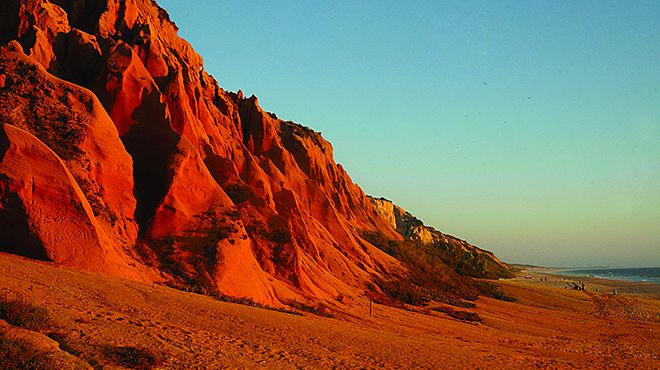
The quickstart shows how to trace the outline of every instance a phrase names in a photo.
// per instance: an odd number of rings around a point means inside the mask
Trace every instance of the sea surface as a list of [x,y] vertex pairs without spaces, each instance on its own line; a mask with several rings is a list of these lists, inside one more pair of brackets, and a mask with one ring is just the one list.
[[600,278],[622,280],[634,282],[648,282],[658,284],[660,284],[660,268],[586,268],[584,269],[569,269],[558,271],[561,274],[579,276],[590,276]]

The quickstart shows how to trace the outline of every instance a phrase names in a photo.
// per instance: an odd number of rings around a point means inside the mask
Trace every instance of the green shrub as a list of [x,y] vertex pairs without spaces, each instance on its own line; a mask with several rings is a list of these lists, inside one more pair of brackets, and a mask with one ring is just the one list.
[[[166,283],[170,287],[181,290],[194,293],[208,295],[215,291],[215,285],[210,276],[207,269],[209,264],[206,256],[182,253],[176,245],[176,240],[172,235],[160,240],[151,240],[152,246],[158,251],[157,255],[160,269],[171,276],[173,280]],[[210,248],[207,253],[210,255],[213,251]]]
[[382,233],[373,231],[362,231],[361,236],[373,245],[387,253],[395,257],[401,253],[399,251],[401,243],[411,243],[416,244],[416,248],[421,250],[425,253],[438,258],[446,265],[459,274],[465,276],[492,279],[513,277],[513,273],[495,261],[489,252],[483,251],[473,246],[467,250],[462,247],[468,243],[450,236],[446,236],[447,241],[438,241],[432,245],[425,245],[419,242],[412,241],[408,240],[403,242],[386,238]]
[[446,264],[450,266],[461,275],[479,278],[493,279],[513,277],[513,273],[505,267],[499,264],[489,252],[483,251],[476,247],[464,248],[465,245],[470,245],[463,241],[447,235],[447,241],[439,240],[433,245],[441,252],[440,256]]
[[423,305],[428,303],[429,297],[425,295],[420,287],[414,284],[409,279],[403,278],[402,279],[382,280],[378,280],[377,283],[385,295],[391,299],[408,304],[418,306]]
[[408,240],[400,241],[388,239],[381,232],[362,232],[363,238],[375,246],[402,262],[407,268],[407,273],[400,275],[396,275],[374,281],[386,296],[396,301],[418,306],[427,304],[431,300],[442,302],[454,305],[465,305],[465,300],[473,302],[479,295],[479,291],[475,286],[473,280],[459,274],[444,262],[441,250],[432,245],[427,245],[419,242]]

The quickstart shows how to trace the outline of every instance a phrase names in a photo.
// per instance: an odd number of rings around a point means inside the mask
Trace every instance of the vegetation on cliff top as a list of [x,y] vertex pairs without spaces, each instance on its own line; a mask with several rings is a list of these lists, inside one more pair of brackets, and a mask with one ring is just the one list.
[[448,265],[445,261],[445,251],[435,246],[409,240],[400,241],[386,238],[382,233],[371,231],[362,232],[363,238],[375,246],[402,262],[408,271],[393,274],[386,278],[379,278],[374,281],[390,300],[417,306],[425,305],[432,300],[449,304],[456,306],[469,307],[470,303],[482,295],[505,300],[510,300],[500,290],[493,285],[481,281],[477,281],[456,272],[453,266]]

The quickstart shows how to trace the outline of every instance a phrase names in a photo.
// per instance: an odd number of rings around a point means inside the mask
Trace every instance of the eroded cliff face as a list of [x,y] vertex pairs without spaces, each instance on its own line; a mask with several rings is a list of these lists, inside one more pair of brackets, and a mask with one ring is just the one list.
[[[23,238],[5,233],[0,238],[4,249],[37,257],[95,271],[154,281],[163,280],[185,289],[250,297],[257,302],[274,305],[309,298],[331,302],[340,296],[358,296],[376,277],[401,267],[397,261],[360,237],[365,230],[376,231],[391,239],[403,239],[396,217],[383,218],[372,202],[333,158],[332,146],[315,131],[261,110],[257,98],[224,91],[204,69],[202,58],[181,38],[166,12],[150,0],[7,0],[0,4],[0,42],[7,43],[0,59],[0,122],[6,135],[2,145],[0,223],[18,215],[28,221],[21,224]],[[52,241],[65,239],[75,229],[90,237],[61,246]],[[54,214],[72,216],[72,226],[63,228],[53,220]],[[25,172],[21,169],[35,162],[28,155],[39,152],[39,171]],[[32,183],[54,188],[55,197]],[[46,204],[37,213],[34,203]],[[78,248],[86,252],[75,258]]]
[[114,125],[95,96],[87,90],[49,75],[40,64],[25,55],[17,41],[0,48],[0,114],[1,134],[4,144],[0,146],[0,186],[3,192],[0,202],[1,223],[0,244],[26,256],[35,256],[83,269],[143,280],[157,279],[157,274],[142,266],[131,266],[135,262],[125,247],[135,242],[138,230],[133,218],[136,203],[132,193],[132,161],[118,137]]
[[[58,192],[73,192],[86,230],[95,230],[93,255],[104,255],[117,249],[136,271],[155,270],[182,288],[251,297],[261,303],[274,304],[306,297],[331,300],[338,296],[358,294],[375,276],[398,266],[396,261],[359,237],[362,229],[379,229],[393,237],[398,236],[377,213],[363,192],[333,159],[332,146],[316,132],[263,111],[255,98],[226,92],[204,71],[202,59],[177,33],[177,29],[163,10],[150,0],[105,1],[8,0],[0,8],[3,21],[1,41],[17,40],[21,47],[2,55],[4,84],[0,89],[4,105],[0,117],[6,130],[24,129],[36,146],[53,150],[42,174],[63,172]],[[56,257],[62,252],[35,229],[48,230],[49,236],[63,232],[45,214],[38,228],[30,226],[29,235],[47,248],[38,256],[66,264],[71,260]],[[73,212],[74,206],[58,200],[51,212]],[[6,151],[5,157],[21,157],[16,151]],[[14,212],[32,213],[28,204],[19,212],[7,205]],[[103,272],[101,266],[91,265],[86,268]]]

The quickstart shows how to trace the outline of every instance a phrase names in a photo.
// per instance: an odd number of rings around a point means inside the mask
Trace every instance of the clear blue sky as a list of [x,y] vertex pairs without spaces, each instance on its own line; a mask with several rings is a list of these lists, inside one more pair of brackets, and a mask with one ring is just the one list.
[[319,131],[335,146],[335,158],[367,193],[390,198],[434,227],[491,250],[506,261],[572,267],[579,265],[660,266],[660,1],[305,1],[204,1],[158,0],[180,27],[180,33],[205,59],[205,67],[225,89],[257,95],[263,108]]

